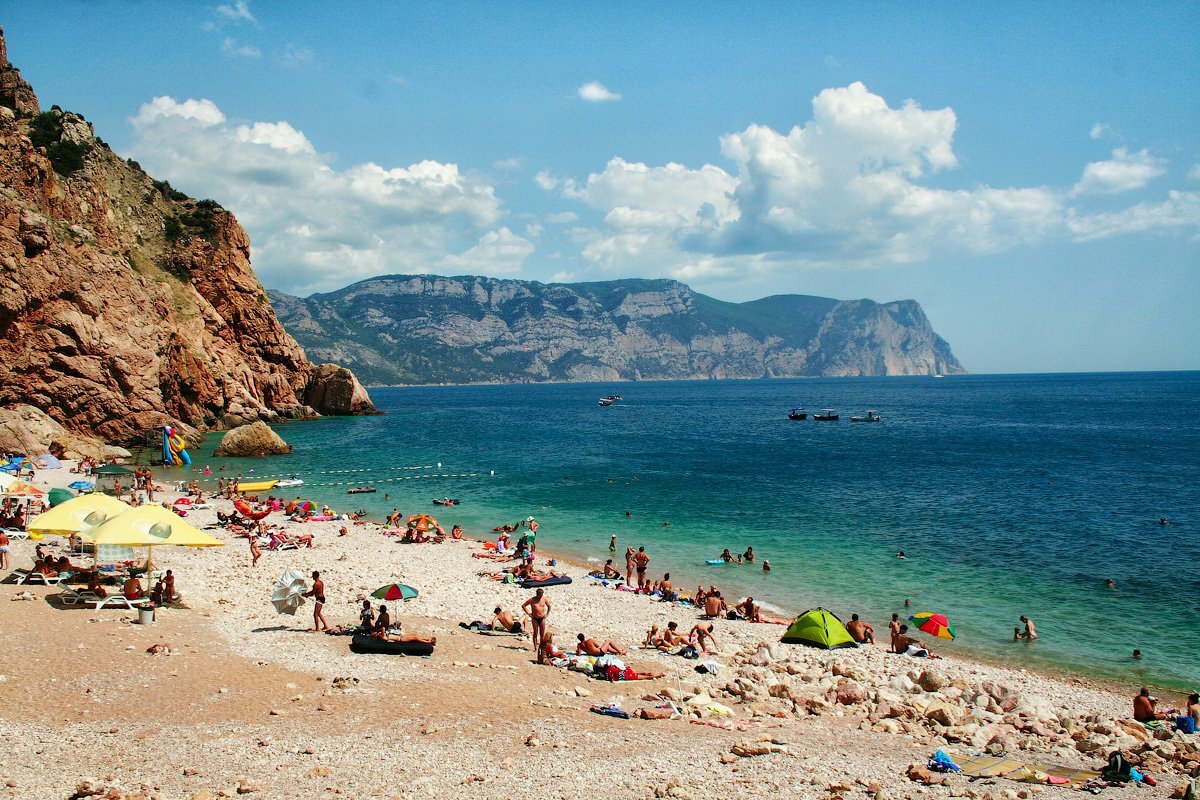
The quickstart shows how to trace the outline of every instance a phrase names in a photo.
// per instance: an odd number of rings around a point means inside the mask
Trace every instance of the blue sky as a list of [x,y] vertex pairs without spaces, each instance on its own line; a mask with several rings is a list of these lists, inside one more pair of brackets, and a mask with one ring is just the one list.
[[471,273],[544,281],[674,276],[713,296],[736,301],[789,291],[845,298],[917,299],[968,369],[977,372],[1200,369],[1200,67],[1200,6],[1194,3],[868,4],[551,4],[36,2],[8,1],[0,15],[12,60],[33,84],[42,101],[84,114],[114,149],[191,194],[214,198],[235,212],[251,234],[255,269],[268,287],[305,294],[392,272]]

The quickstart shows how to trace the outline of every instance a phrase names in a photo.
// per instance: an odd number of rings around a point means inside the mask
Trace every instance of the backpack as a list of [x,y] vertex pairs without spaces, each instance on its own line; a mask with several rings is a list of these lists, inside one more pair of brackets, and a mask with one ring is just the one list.
[[1132,780],[1131,771],[1132,767],[1119,750],[1114,751],[1110,754],[1107,766],[1101,772],[1101,777],[1108,781],[1118,783],[1124,783]]

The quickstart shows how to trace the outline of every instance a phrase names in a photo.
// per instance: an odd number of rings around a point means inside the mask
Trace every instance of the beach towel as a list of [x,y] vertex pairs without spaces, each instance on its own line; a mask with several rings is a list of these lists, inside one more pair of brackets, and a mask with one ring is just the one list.
[[1032,763],[1010,758],[982,756],[980,757],[954,757],[954,761],[958,766],[961,774],[970,778],[983,778],[998,777],[1016,781],[1048,783],[1078,787],[1100,775],[1098,771],[1082,769],[1047,763]]
[[592,705],[589,709],[592,713],[624,719],[629,719],[630,715],[618,707],[613,705]]

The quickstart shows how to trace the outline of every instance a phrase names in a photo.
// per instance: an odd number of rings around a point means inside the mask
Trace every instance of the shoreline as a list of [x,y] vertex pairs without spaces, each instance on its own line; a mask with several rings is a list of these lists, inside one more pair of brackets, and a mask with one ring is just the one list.
[[[955,643],[948,651],[943,640],[933,639],[931,643],[939,654],[963,662],[1033,674],[1090,688],[1133,696],[1141,686],[1151,687],[1159,694],[1183,699],[1186,689],[1149,680],[1135,682],[1101,674],[1078,671],[1072,667],[1041,663],[1029,665],[990,656],[984,651]],[[586,573],[603,565],[603,559],[593,564],[587,561],[591,556],[544,547],[539,543],[539,560],[552,559]],[[681,567],[670,567],[666,571],[684,576],[685,580],[672,582],[690,595],[692,583],[707,585],[721,582],[712,580],[713,576],[694,566],[685,565]],[[349,498],[351,506],[353,496],[328,491],[328,487],[318,487],[311,491],[304,491],[304,485],[295,488],[307,499],[337,507]],[[808,610],[790,607],[756,596],[766,615],[790,620]],[[495,540],[496,532],[481,532],[477,534],[465,534],[465,538],[478,543]],[[195,475],[188,480],[200,480],[203,489],[206,480],[215,487],[220,476],[215,472],[211,476]],[[154,465],[153,470],[158,478],[169,484],[174,473]],[[382,527],[385,521],[376,519],[369,512],[363,519]],[[620,569],[621,552],[614,552],[611,556]],[[246,475],[246,480],[260,480],[261,474]],[[521,535],[519,530],[513,534],[513,542]],[[741,600],[746,596],[740,593],[736,599]],[[1016,642],[1016,646],[1027,646],[1021,642]],[[435,465],[420,468],[436,469]],[[823,599],[819,605],[828,607]],[[879,626],[886,632],[886,624]],[[842,615],[836,608],[834,614]]]

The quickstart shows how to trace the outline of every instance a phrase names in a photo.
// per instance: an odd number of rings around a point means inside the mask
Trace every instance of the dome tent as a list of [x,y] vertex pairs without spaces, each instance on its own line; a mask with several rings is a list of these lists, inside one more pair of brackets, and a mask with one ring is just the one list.
[[834,614],[826,609],[817,607],[798,616],[788,628],[781,640],[784,643],[801,644],[826,649],[831,649],[858,646],[840,619]]

